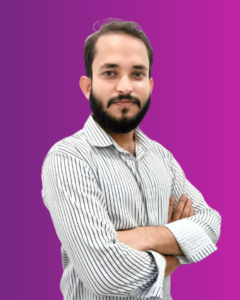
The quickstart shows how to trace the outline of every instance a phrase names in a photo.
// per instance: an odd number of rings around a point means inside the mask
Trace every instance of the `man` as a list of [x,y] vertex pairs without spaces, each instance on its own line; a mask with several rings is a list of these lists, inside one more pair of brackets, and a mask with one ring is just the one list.
[[219,239],[221,218],[218,212],[209,207],[198,190],[186,179],[183,171],[170,152],[157,142],[151,140],[137,127],[148,112],[153,85],[151,74],[153,55],[149,41],[142,31],[136,28],[136,22],[113,22],[104,25],[86,40],[84,48],[86,75],[81,77],[79,84],[84,94],[89,101],[92,112],[82,130],[56,143],[49,151],[44,161],[42,172],[42,194],[44,202],[50,213],[58,236],[62,244],[61,251],[62,255],[63,273],[60,286],[64,299],[114,299],[115,296],[130,299],[172,299],[170,293],[170,275],[179,265],[200,261],[216,250],[216,243]]

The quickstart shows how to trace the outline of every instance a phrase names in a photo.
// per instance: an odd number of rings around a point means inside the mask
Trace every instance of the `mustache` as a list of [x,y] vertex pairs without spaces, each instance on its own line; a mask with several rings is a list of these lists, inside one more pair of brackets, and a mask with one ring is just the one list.
[[139,99],[131,96],[132,95],[119,95],[119,96],[112,98],[108,101],[107,108],[112,104],[116,102],[120,101],[124,99],[128,99],[129,100],[133,103],[137,104],[140,109],[141,107],[141,103]]

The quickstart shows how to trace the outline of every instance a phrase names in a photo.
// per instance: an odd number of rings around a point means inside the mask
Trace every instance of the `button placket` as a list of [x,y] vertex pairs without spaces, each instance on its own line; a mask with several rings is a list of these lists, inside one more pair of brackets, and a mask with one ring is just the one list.
[[142,190],[145,195],[145,206],[147,211],[148,221],[148,225],[154,225],[155,223],[155,218],[153,214],[150,206],[150,202],[152,201],[151,194],[150,190],[147,187],[147,186],[143,180],[140,172],[139,163],[138,165],[136,161],[136,168],[139,176],[141,180]]
[[122,152],[120,155],[120,157],[128,167],[131,171],[131,173],[132,171],[134,178],[136,173],[134,160],[128,152],[124,153]]

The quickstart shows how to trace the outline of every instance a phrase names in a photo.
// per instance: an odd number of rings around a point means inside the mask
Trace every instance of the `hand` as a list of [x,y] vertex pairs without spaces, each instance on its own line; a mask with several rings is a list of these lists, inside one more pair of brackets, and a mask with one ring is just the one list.
[[[169,255],[183,255],[183,254],[170,230],[169,230],[163,226],[146,226],[142,227],[138,227],[133,229],[120,231],[116,231],[120,243],[123,243],[137,250],[142,251],[149,250],[153,250],[159,253]],[[189,198],[190,202],[187,202],[187,195],[183,194],[179,201],[174,213],[173,218],[172,216],[175,199],[171,196],[170,201],[168,219],[168,223],[174,222],[174,221],[194,215],[194,211],[191,207],[193,201]]]
[[179,261],[178,260],[175,256],[165,256],[164,254],[164,256],[166,260],[166,265],[164,278],[166,278],[168,276],[177,269],[180,265]]
[[189,197],[185,194],[182,194],[181,198],[180,198],[173,214],[173,209],[175,201],[174,197],[171,197],[170,200],[168,216],[168,223],[171,223],[178,220],[193,216],[194,215],[194,211],[192,207],[192,199],[188,198]]

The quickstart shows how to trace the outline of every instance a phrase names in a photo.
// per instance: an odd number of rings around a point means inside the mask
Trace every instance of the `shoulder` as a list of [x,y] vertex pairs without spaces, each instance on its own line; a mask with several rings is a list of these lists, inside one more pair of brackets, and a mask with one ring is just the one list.
[[172,153],[161,144],[160,143],[156,141],[151,139],[145,135],[145,137],[147,141],[149,146],[150,146],[151,152],[153,152],[159,156],[165,161],[170,162],[172,157]]
[[55,143],[49,150],[44,158],[42,167],[43,167],[46,160],[49,156],[60,155],[64,155],[62,156],[74,158],[81,161],[90,162],[91,160],[91,154],[93,150],[92,146],[88,143],[83,133],[82,129],[80,130],[74,134],[63,139]]

